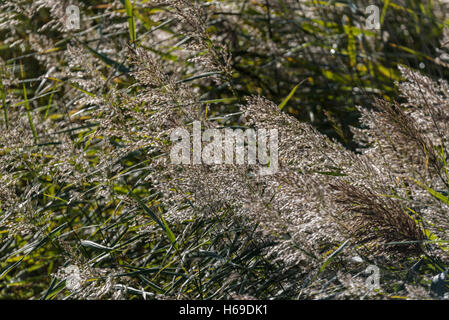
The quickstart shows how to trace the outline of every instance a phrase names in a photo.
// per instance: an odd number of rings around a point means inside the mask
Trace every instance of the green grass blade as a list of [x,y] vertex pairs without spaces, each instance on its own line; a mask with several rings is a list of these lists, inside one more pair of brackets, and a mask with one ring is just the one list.
[[178,245],[176,241],[176,238],[174,234],[170,228],[169,227],[165,220],[161,215],[161,220],[164,226],[165,231],[167,235],[167,236],[172,244],[174,245],[176,249],[178,249]]
[[385,18],[387,11],[388,8],[390,4],[390,0],[385,0],[384,3],[382,10],[381,16],[380,19],[380,24],[383,25],[384,23]]
[[195,76],[190,77],[186,79],[178,81],[177,83],[183,83],[192,81],[198,79],[208,77],[214,75],[222,74],[219,72],[206,72]]
[[297,89],[304,81],[305,80],[303,80],[293,88],[289,94],[281,103],[278,107],[282,110],[294,94]]
[[431,194],[432,196],[441,201],[447,205],[449,205],[449,198],[445,196],[439,192],[427,186],[423,183],[417,180],[413,179],[412,180],[421,187],[423,188]]
[[7,128],[8,130],[9,126],[9,120],[7,108],[6,103],[6,90],[4,86],[3,85],[2,79],[0,79],[0,85],[2,92],[2,107],[4,115],[6,129]]
[[52,101],[54,93],[52,93],[49,99],[49,101],[45,112],[44,119],[45,121],[47,118],[48,114]]
[[139,204],[150,217],[164,230],[171,243],[175,245],[175,248],[177,248],[176,239],[173,233],[170,229],[165,221],[162,217],[159,218],[154,212],[139,199],[136,198]]
[[320,273],[323,271],[332,260],[335,256],[336,256],[346,247],[349,242],[349,240],[347,240],[342,244],[330,255],[329,256],[323,264],[320,269]]
[[127,15],[128,19],[128,25],[130,42],[135,42],[136,38],[136,33],[134,17],[133,11],[133,7],[130,0],[125,0],[124,2]]
[[96,56],[105,63],[110,66],[115,68],[117,70],[122,73],[129,73],[130,69],[120,63],[97,51],[85,43],[81,43],[85,48]]
[[100,250],[109,251],[113,250],[115,248],[111,248],[97,243],[89,240],[81,240],[81,245],[86,247],[90,247],[91,248]]
[[13,268],[20,264],[25,257],[25,256],[19,260],[14,263],[13,263],[7,267],[1,272],[0,276],[0,280],[4,278]]
[[38,139],[37,132],[34,125],[31,114],[31,108],[30,108],[27,96],[27,93],[26,88],[24,83],[23,86],[24,100],[28,118],[29,122],[34,138],[36,144],[38,144]]

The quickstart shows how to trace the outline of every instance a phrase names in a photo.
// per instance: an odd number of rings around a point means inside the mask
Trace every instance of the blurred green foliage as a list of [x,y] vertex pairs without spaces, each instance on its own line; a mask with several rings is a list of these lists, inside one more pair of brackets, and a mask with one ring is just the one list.
[[[390,100],[398,97],[395,81],[400,80],[397,65],[402,64],[415,68],[432,77],[448,78],[448,68],[438,61],[442,31],[449,24],[436,14],[437,3],[431,0],[379,1],[303,1],[301,9],[291,11],[283,0],[257,1],[239,1],[240,12],[214,12],[207,27],[210,34],[219,36],[232,53],[232,91],[226,86],[216,86],[208,81],[196,83],[205,99],[238,98],[214,111],[223,114],[237,111],[241,97],[258,93],[279,104],[301,83],[283,109],[303,121],[310,122],[323,132],[354,148],[349,127],[359,125],[355,105],[370,106],[375,95]],[[77,233],[87,226],[96,226],[95,240],[119,245],[107,255],[98,255],[97,249],[80,246],[78,251],[86,261],[93,261],[95,266],[119,265],[127,271],[116,277],[128,277],[130,286],[144,286],[154,292],[192,298],[223,298],[230,292],[250,293],[260,298],[291,298],[290,288],[283,287],[282,281],[296,272],[277,274],[277,264],[265,260],[260,252],[271,245],[253,234],[253,226],[244,221],[239,224],[221,220],[199,221],[171,227],[178,247],[174,246],[172,235],[168,238],[166,229],[150,238],[143,239],[127,225],[139,212],[129,212],[111,224],[106,223],[114,216],[120,202],[116,197],[104,202],[91,199],[95,186],[87,185],[81,190],[76,190],[84,195],[86,201],[66,203],[70,186],[55,185],[44,177],[34,177],[32,171],[24,171],[16,175],[24,187],[30,181],[38,180],[46,195],[33,200],[39,211],[53,213],[51,228],[46,230],[43,238],[0,238],[0,298],[54,298],[65,289],[63,283],[49,277],[59,266],[64,249],[55,239],[63,233],[71,233],[70,239],[77,239]],[[36,83],[25,81],[44,75],[47,70],[36,58],[37,53],[26,47],[22,51],[0,42],[0,57],[15,70],[23,66],[24,91],[22,85],[8,90],[33,99]],[[134,193],[151,205],[157,201],[152,198],[151,186],[141,181],[147,172],[143,153],[136,152],[120,160],[125,168],[121,173],[137,169],[138,173],[111,183],[118,194]],[[135,24],[124,14],[116,22],[129,22],[136,30],[124,30],[121,36],[134,38],[157,26],[183,41],[169,23],[165,25],[152,19],[153,11],[134,7]],[[31,31],[35,32],[51,19],[48,10],[42,8],[31,20],[23,19],[23,24],[17,26],[16,33],[25,39]],[[379,5],[381,30],[367,30],[365,24],[365,8],[372,4]],[[51,104],[48,96],[37,99],[42,117],[61,118],[61,110],[46,107]],[[94,0],[84,13],[93,16],[101,15],[108,1]],[[55,51],[63,51],[71,40],[54,31],[46,35],[59,41]],[[173,48],[167,48],[167,52],[155,52],[168,62],[176,60]],[[73,133],[73,138],[82,140],[94,133],[88,128],[80,133]],[[93,47],[91,51],[101,63],[109,62],[110,57],[99,55]],[[95,164],[95,145],[93,140],[90,151]],[[9,232],[0,225],[0,235]],[[187,260],[180,253],[191,253]],[[128,252],[126,248],[131,243],[134,249]],[[101,28],[102,20],[98,18],[97,28]],[[183,268],[195,271],[190,274],[184,272]],[[118,83],[125,88],[127,82]],[[33,158],[28,161],[33,167]],[[225,291],[220,287],[228,285]]]

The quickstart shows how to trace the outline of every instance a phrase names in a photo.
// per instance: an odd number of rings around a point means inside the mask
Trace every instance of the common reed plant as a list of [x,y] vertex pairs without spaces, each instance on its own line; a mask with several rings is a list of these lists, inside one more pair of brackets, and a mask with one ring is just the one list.
[[[364,2],[280,1],[93,1],[15,0],[0,3],[0,71],[1,75],[0,194],[0,298],[19,299],[418,299],[447,298],[449,174],[447,160],[449,129],[447,58],[444,4],[412,1],[384,1],[381,31],[364,30]],[[191,133],[195,122],[205,129],[276,129],[278,134],[278,170],[268,175],[257,174],[272,163],[176,164],[171,157],[173,132],[182,129]],[[369,287],[366,270],[374,266],[380,270],[380,287]],[[75,30],[66,9],[73,4],[80,10],[80,25]],[[416,47],[405,36],[422,41]]]

